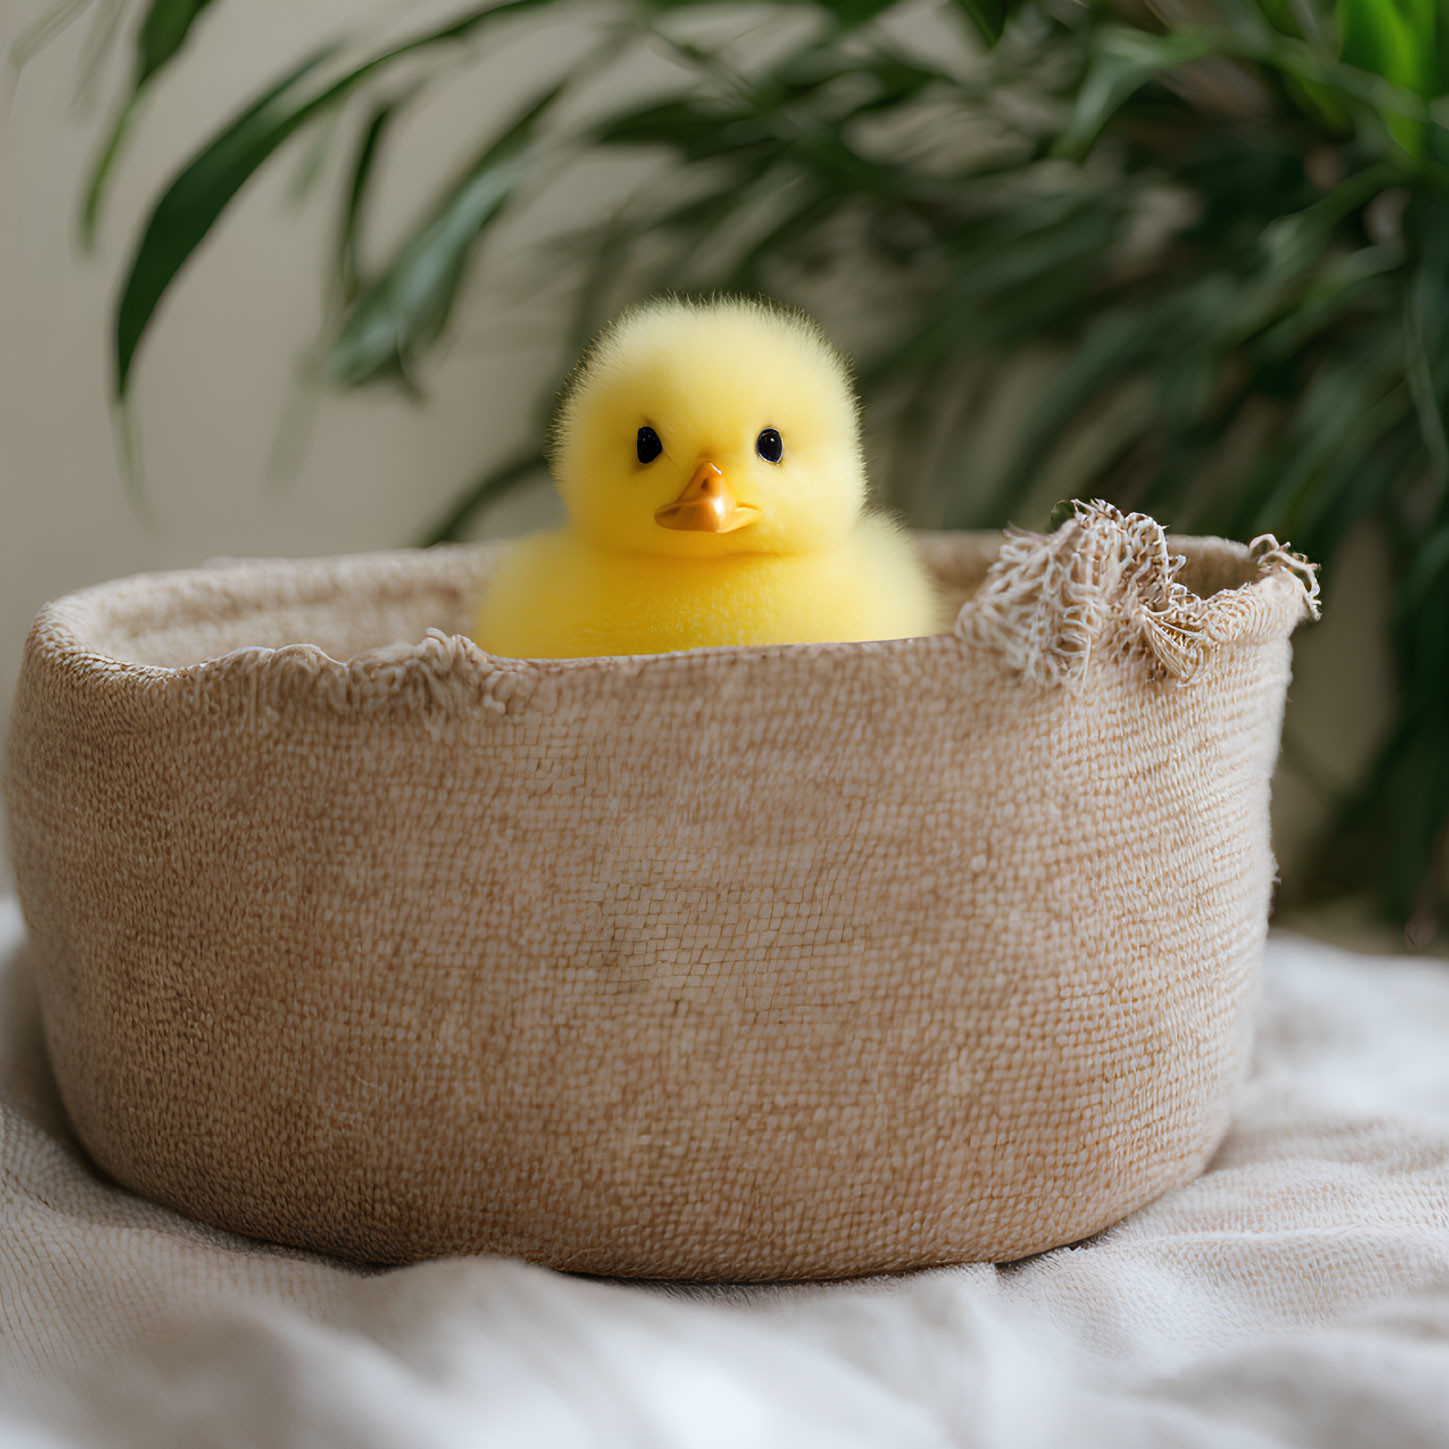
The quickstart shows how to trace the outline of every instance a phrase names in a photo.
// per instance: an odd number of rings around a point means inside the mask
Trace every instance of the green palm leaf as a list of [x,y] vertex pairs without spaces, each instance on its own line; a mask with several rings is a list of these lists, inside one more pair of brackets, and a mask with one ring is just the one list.
[[415,353],[436,338],[446,326],[475,246],[490,223],[502,212],[524,173],[525,154],[539,119],[560,93],[557,87],[532,104],[500,138],[488,144],[447,189],[439,204],[376,281],[364,288],[350,308],[322,363],[322,377],[336,386],[357,387],[385,377],[409,378]]
[[123,102],[93,170],[83,206],[81,228],[83,242],[88,247],[93,243],[104,190],[124,138],[141,100],[156,75],[172,61],[181,49],[194,25],[212,0],[152,0],[137,34],[134,70],[129,92]]
[[153,211],[135,255],[117,311],[115,329],[115,392],[118,399],[125,398],[134,356],[164,293],[230,202],[273,153],[302,128],[344,102],[372,75],[407,55],[470,38],[486,23],[545,5],[554,0],[507,0],[503,3],[474,10],[456,20],[380,52],[301,100],[296,99],[304,81],[337,51],[331,46],[308,57],[208,142],[172,181]]

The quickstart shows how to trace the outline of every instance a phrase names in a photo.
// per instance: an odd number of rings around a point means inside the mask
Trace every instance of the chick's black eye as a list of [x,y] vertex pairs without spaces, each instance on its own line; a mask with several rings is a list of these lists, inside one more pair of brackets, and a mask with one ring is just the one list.
[[662,453],[662,442],[653,427],[645,426],[638,429],[636,445],[637,460],[642,464],[649,464]]
[[760,432],[756,440],[756,449],[759,456],[767,462],[778,463],[783,455],[783,442],[780,434],[775,428],[766,428]]

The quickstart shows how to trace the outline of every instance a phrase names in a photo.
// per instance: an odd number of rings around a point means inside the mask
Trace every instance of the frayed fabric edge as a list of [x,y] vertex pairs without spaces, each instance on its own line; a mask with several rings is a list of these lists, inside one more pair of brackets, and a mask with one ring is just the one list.
[[954,628],[958,636],[997,650],[1012,668],[1038,683],[1074,685],[1083,680],[1093,659],[1124,660],[1141,667],[1147,678],[1188,685],[1207,671],[1222,646],[1286,637],[1303,618],[1319,618],[1318,566],[1266,533],[1247,546],[1256,563],[1256,577],[1241,586],[1200,598],[1178,579],[1186,558],[1171,552],[1164,529],[1146,513],[1124,513],[1102,500],[1075,504],[1075,515],[1054,533],[1042,535],[1011,528],[980,590],[962,607]]

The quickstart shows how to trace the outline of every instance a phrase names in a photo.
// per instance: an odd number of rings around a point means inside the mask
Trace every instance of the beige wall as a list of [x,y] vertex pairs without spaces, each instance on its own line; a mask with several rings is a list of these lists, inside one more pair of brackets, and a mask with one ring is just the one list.
[[[490,244],[481,281],[423,408],[382,389],[323,401],[301,471],[281,490],[263,481],[298,351],[317,333],[329,186],[336,186],[341,158],[335,156],[321,196],[298,214],[286,197],[298,158],[288,154],[246,193],[168,299],[140,359],[136,394],[152,522],[139,520],[121,488],[108,407],[108,312],[149,196],[218,120],[306,45],[362,21],[355,0],[232,0],[213,9],[185,61],[163,84],[142,117],[120,167],[96,255],[81,256],[73,240],[76,199],[103,117],[77,115],[70,99],[84,28],[76,28],[33,61],[20,80],[0,135],[0,718],[7,712],[27,622],[44,599],[93,582],[141,570],[191,565],[212,555],[333,553],[390,546],[413,539],[465,481],[533,436],[537,390],[554,369],[557,298],[536,293],[539,269],[529,247],[539,227],[560,214],[605,210],[634,175],[627,161],[592,167],[526,208]],[[1372,741],[1388,686],[1380,652],[1382,569],[1366,539],[1330,623],[1303,639],[1289,735],[1321,772],[1344,779]],[[422,116],[396,137],[407,164],[389,167],[379,199],[379,236],[469,149],[487,118],[505,114],[586,35],[558,27],[508,32],[505,49],[481,69],[462,66]],[[1290,762],[1280,775],[1280,856],[1296,869],[1322,798]],[[7,47],[49,0],[2,0],[0,48]],[[400,14],[410,30],[454,3],[377,4],[371,18]],[[524,500],[490,519],[493,531],[512,532],[540,506]],[[642,89],[668,76],[669,65],[656,59],[615,83]]]

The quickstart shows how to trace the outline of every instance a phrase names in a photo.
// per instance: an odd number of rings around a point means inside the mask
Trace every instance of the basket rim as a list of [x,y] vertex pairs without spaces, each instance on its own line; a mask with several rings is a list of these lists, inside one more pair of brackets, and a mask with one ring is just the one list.
[[[490,689],[503,679],[518,681],[677,669],[703,660],[738,665],[804,657],[865,658],[993,644],[989,584],[1005,563],[1020,572],[1023,553],[1040,552],[1055,539],[1072,532],[1071,524],[1053,536],[1018,531],[924,530],[911,532],[933,573],[961,585],[963,564],[973,565],[979,588],[962,603],[950,632],[883,640],[731,645],[644,654],[545,658],[501,656],[485,651],[466,634],[428,628],[420,640],[374,646],[343,659],[312,643],[243,646],[187,664],[164,665],[123,658],[96,645],[108,611],[138,640],[147,634],[142,615],[175,628],[202,621],[207,602],[251,603],[265,587],[288,583],[300,590],[295,602],[318,604],[339,585],[383,591],[393,598],[414,598],[431,588],[441,599],[477,585],[483,569],[510,545],[512,539],[298,558],[214,558],[194,568],[147,572],[98,583],[49,601],[38,610],[26,640],[25,659],[57,663],[76,684],[148,692],[219,680],[236,673],[285,675],[295,685],[304,676],[354,695],[397,693],[424,677],[433,687],[465,683]],[[1237,633],[1246,643],[1286,636],[1304,616],[1317,617],[1315,580],[1304,572],[1316,567],[1282,549],[1272,537],[1248,545],[1214,536],[1168,535],[1144,515],[1127,516],[1150,525],[1161,545],[1172,552],[1172,577],[1189,560],[1240,574],[1246,581],[1200,597],[1175,584],[1187,606],[1201,612],[1223,603],[1256,606],[1257,626]],[[473,564],[449,585],[428,564],[442,560]],[[245,612],[262,617],[288,600],[279,598]],[[1068,558],[1080,553],[1080,543],[1068,543]]]

